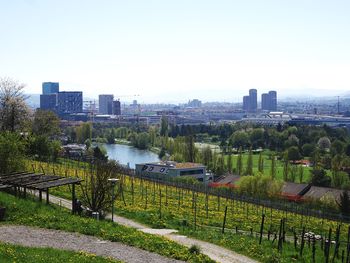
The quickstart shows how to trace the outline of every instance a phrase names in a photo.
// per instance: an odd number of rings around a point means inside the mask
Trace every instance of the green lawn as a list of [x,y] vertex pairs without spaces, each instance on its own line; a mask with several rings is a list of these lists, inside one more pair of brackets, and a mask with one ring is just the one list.
[[63,250],[54,249],[50,248],[39,248],[25,247],[17,245],[8,244],[0,243],[0,262],[3,263],[36,263],[40,262],[47,263],[60,263],[64,262],[79,263],[115,263],[122,262],[116,260],[100,257],[93,254],[82,252],[75,252]]
[[62,230],[70,232],[76,232],[88,235],[97,236],[107,240],[118,242],[133,246],[168,257],[191,262],[212,262],[209,258],[203,255],[199,255],[193,254],[185,247],[162,237],[143,233],[132,228],[128,228],[109,221],[97,221],[93,219],[81,217],[73,215],[67,210],[54,206],[45,205],[35,201],[17,198],[6,193],[0,192],[0,206],[7,207],[5,221],[0,224],[11,224],[35,226],[37,227]]

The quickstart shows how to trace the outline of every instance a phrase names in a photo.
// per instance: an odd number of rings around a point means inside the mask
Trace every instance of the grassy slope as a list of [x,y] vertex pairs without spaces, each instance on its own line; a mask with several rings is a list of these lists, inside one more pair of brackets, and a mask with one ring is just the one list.
[[59,263],[63,262],[80,263],[116,263],[122,261],[117,261],[112,259],[100,257],[93,254],[82,252],[74,252],[70,251],[60,250],[49,248],[38,248],[26,247],[15,245],[0,243],[0,263],[11,263],[15,262],[22,263],[35,263],[42,262]]
[[99,221],[89,218],[83,218],[78,216],[74,216],[69,212],[63,209],[62,210],[56,207],[44,205],[39,203],[28,200],[20,199],[6,193],[0,192],[0,206],[6,207],[6,221],[1,223],[26,225],[52,229],[58,229],[70,232],[78,232],[83,234],[97,236],[107,240],[114,241],[137,247],[169,257],[187,261],[198,262],[210,262],[209,258],[203,255],[195,255],[190,253],[187,248],[176,243],[161,237],[143,233],[134,229],[125,227],[108,221]]

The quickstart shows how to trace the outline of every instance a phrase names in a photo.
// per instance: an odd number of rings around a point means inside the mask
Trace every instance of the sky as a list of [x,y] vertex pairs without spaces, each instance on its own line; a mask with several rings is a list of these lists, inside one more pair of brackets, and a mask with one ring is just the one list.
[[214,0],[161,0],[157,1],[139,0],[99,0],[0,0],[0,77],[9,77],[26,84],[26,93],[41,93],[41,83],[47,81],[60,82],[60,90],[83,90],[84,97],[97,98],[98,94],[113,94],[122,100],[136,100],[147,103],[168,102],[184,102],[195,98],[207,101],[239,102],[249,89],[256,88],[259,94],[276,89],[279,97],[296,96],[332,96],[350,92],[350,1],[330,0]]

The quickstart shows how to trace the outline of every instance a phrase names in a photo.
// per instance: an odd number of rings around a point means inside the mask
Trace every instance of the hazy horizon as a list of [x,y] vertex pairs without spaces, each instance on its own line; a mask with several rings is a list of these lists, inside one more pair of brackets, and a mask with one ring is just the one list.
[[276,89],[279,98],[313,96],[319,97],[336,96],[348,93],[350,85],[349,71],[350,67],[350,35],[346,33],[350,27],[350,2],[346,1],[216,1],[79,1],[65,1],[16,0],[0,2],[0,31],[4,37],[0,43],[0,73],[2,77],[10,77],[26,84],[26,93],[41,94],[41,83],[47,81],[59,81],[61,90],[80,90],[84,92],[84,97],[97,98],[98,94],[109,93],[129,102],[133,97],[123,97],[127,95],[140,94],[134,98],[143,103],[182,102],[195,98],[205,101],[241,102],[241,98],[251,88],[257,89],[259,94]]

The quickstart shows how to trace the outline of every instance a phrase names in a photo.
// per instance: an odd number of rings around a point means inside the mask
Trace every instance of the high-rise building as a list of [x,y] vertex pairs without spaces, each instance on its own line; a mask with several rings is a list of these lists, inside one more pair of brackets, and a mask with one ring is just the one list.
[[41,94],[40,97],[40,109],[45,110],[47,110],[56,111],[57,103],[57,93],[52,93],[54,94]]
[[58,100],[57,98],[58,104],[57,109],[58,113],[62,114],[81,113],[83,110],[83,96],[81,91],[65,91],[63,92],[59,92],[58,95]]
[[190,100],[187,105],[189,106],[187,107],[200,108],[202,106],[202,102],[201,101],[197,99],[193,99],[192,101]]
[[269,110],[270,98],[269,94],[267,93],[263,93],[261,96],[261,109],[264,110]]
[[42,85],[42,94],[46,95],[47,94],[51,94],[58,93],[59,91],[59,83],[57,82],[43,82]]
[[248,111],[249,109],[249,96],[244,96],[243,99],[243,109],[244,111]]
[[100,95],[99,96],[99,113],[102,114],[112,114],[112,105],[114,97],[113,95],[109,94],[102,94]]
[[269,91],[269,110],[273,111],[277,111],[277,92],[275,91]]
[[112,114],[115,115],[121,115],[121,104],[119,100],[115,100],[117,101],[113,101],[112,104]]
[[257,110],[257,90],[255,89],[250,89],[249,92],[249,111],[252,112],[256,112]]

